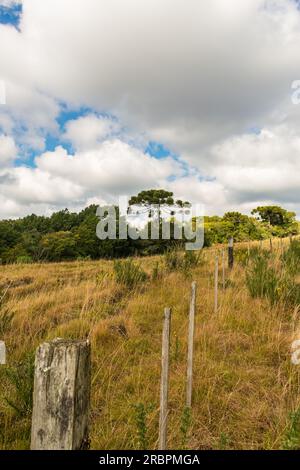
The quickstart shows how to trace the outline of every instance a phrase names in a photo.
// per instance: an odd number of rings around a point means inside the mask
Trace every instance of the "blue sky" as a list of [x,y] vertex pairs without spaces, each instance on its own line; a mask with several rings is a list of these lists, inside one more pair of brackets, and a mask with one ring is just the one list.
[[18,28],[19,23],[22,12],[22,4],[16,4],[11,7],[1,6],[0,4],[0,23],[5,24],[9,24],[14,26]]

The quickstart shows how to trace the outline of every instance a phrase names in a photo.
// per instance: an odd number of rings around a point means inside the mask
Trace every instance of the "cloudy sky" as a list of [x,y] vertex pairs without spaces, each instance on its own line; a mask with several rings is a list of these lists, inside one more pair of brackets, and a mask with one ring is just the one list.
[[93,202],[115,202],[120,194],[132,195],[143,189],[162,187],[174,191],[176,196],[206,205],[206,213],[222,214],[225,210],[240,210],[247,213],[259,204],[277,203],[300,214],[300,105],[291,84],[300,78],[300,12],[297,0],[142,0],[9,0],[0,0],[0,139],[0,218],[16,217],[31,213],[47,214],[65,207],[77,210]]

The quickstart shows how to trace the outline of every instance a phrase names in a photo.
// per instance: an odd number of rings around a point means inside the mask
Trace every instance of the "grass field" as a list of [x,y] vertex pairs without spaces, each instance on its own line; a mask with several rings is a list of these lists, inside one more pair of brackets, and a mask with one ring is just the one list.
[[[25,449],[29,447],[31,411],[32,359],[36,347],[45,340],[56,338],[90,338],[92,347],[92,382],[91,449],[113,449],[156,448],[158,436],[159,399],[162,319],[164,306],[172,306],[172,316],[168,448],[215,449],[263,449],[300,448],[299,414],[300,404],[300,367],[291,364],[291,342],[300,338],[299,308],[286,306],[280,302],[272,306],[267,299],[250,297],[245,282],[245,268],[236,262],[224,292],[220,286],[220,305],[218,314],[214,314],[214,257],[216,248],[205,250],[202,263],[188,271],[177,270],[169,272],[164,267],[163,256],[136,260],[149,275],[149,279],[132,289],[116,283],[112,262],[108,261],[2,266],[0,274],[0,338],[7,343],[8,366],[0,366],[0,449]],[[195,338],[193,407],[190,417],[185,408],[185,387],[188,315],[191,280],[197,281],[197,305]]]

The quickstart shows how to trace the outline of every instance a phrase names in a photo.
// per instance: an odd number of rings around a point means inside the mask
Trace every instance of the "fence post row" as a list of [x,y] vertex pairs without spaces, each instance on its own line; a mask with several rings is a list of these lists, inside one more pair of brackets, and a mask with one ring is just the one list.
[[186,406],[190,408],[192,403],[192,396],[193,374],[193,361],[194,339],[195,318],[196,300],[196,282],[192,282],[191,295],[189,315],[189,322],[188,343],[188,347],[187,370],[187,379],[186,400]]
[[161,377],[160,400],[160,407],[159,430],[159,450],[165,450],[167,443],[167,431],[168,409],[168,400],[169,378],[169,363],[170,341],[171,308],[165,308],[164,313],[164,319],[162,339],[162,364]]
[[91,360],[90,345],[88,341],[78,341],[57,339],[43,344],[36,350],[35,365],[31,444],[31,450],[72,450],[87,449],[89,445],[88,427],[90,400]]

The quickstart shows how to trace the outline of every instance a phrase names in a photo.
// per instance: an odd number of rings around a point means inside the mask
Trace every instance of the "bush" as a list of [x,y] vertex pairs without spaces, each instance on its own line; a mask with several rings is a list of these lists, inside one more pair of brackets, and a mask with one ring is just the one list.
[[289,414],[289,426],[286,432],[286,434],[283,441],[283,446],[282,446],[284,450],[299,450],[300,448],[300,409],[299,409]]
[[183,265],[185,269],[189,269],[194,268],[200,265],[201,264],[203,264],[202,251],[197,252],[197,253],[194,251],[186,251],[183,258]]
[[149,447],[147,434],[148,434],[147,420],[149,412],[151,412],[155,407],[151,404],[146,407],[143,403],[139,403],[133,406],[134,410],[134,419],[136,428],[137,440],[137,448],[140,450],[145,450]]
[[32,411],[33,384],[34,382],[34,360],[33,355],[30,355],[25,358],[23,362],[14,367],[9,367],[5,368],[5,374],[8,380],[14,389],[14,399],[12,399],[5,397],[5,400],[10,407],[14,410],[17,416],[21,418],[30,415]]
[[169,249],[165,254],[165,265],[167,270],[170,271],[182,270],[185,273],[189,272],[193,268],[197,267],[201,263],[203,262],[202,257],[202,252],[186,251],[182,254],[178,249]]
[[268,252],[260,252],[252,261],[246,273],[246,282],[249,292],[252,297],[264,297],[268,299],[272,305],[280,301],[292,306],[300,305],[300,285],[296,283],[289,270],[283,268],[280,272],[276,271],[274,267],[270,266],[269,261],[270,256]]
[[114,273],[117,283],[125,285],[129,289],[135,288],[137,285],[146,281],[148,277],[146,273],[141,269],[140,265],[134,263],[131,258],[127,260],[115,261],[114,266]]
[[246,284],[250,294],[253,297],[265,297],[270,300],[271,304],[275,303],[277,299],[278,289],[278,279],[274,268],[269,266],[268,259],[266,255],[261,253],[254,258],[246,274]]

